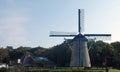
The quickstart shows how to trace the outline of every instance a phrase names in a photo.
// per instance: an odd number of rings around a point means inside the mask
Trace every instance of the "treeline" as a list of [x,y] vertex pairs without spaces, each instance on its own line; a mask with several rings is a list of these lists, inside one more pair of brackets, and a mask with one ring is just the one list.
[[[14,49],[12,46],[8,46],[5,48],[0,48],[0,61],[1,63],[5,63],[10,64],[10,63],[15,64],[17,63],[17,59],[19,59],[23,57],[27,51],[31,53],[33,56],[38,57],[46,57],[50,60],[54,62],[57,66],[69,66],[71,54],[71,49],[69,47],[69,40],[66,44],[66,42],[63,42],[62,44],[54,46],[54,47],[49,48],[37,47],[33,48],[29,47],[21,47],[23,46]],[[102,41],[91,41],[87,43],[89,44],[88,45],[90,57],[92,66],[97,66],[99,67],[102,66],[105,62],[108,66],[118,68],[120,67],[120,42],[113,42],[109,44],[110,43],[106,43]]]

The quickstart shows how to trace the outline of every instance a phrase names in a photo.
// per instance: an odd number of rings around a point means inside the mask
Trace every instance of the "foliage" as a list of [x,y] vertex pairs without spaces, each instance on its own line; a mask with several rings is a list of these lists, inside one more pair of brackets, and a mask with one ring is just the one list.
[[4,62],[8,55],[8,51],[6,49],[2,48],[0,50],[0,62]]
[[114,49],[110,44],[100,41],[96,41],[98,42],[94,42],[91,47],[90,51],[89,51],[92,65],[95,66],[102,66],[103,64],[103,62],[107,62],[108,67],[109,66],[112,66],[114,64],[113,61],[113,57],[115,56]]
[[65,42],[61,44],[53,47],[49,49],[43,53],[44,54],[42,55],[47,57],[55,63],[56,63],[57,66],[69,66],[70,61],[71,51],[68,45],[66,44],[65,43]]
[[33,52],[33,55],[37,56],[41,56],[43,52],[44,52],[48,49],[38,46],[40,47],[36,47],[29,50],[32,54]]
[[[62,44],[57,45],[50,48],[44,48],[39,46],[39,47],[32,48],[30,47],[21,47],[23,46],[16,48],[11,47],[13,46],[7,46],[6,48],[2,48],[1,46],[0,51],[0,62],[6,63],[9,64],[11,60],[12,65],[13,64],[16,64],[17,59],[22,58],[27,51],[28,51],[36,57],[40,57],[40,56],[48,58],[48,59],[56,64],[56,66],[63,66],[61,67],[69,66],[71,54],[71,48],[70,50],[69,45],[71,41],[68,41],[67,44],[65,40]],[[110,43],[106,43],[102,41],[89,41],[88,44],[89,52],[91,60],[92,66],[103,66],[103,62],[106,62],[107,65],[111,67],[119,68],[120,70],[120,42],[113,42],[109,44]]]

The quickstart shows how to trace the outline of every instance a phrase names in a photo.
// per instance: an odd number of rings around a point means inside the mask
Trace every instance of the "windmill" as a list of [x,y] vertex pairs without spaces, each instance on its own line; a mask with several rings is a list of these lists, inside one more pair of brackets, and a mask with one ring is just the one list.
[[72,40],[71,44],[70,45],[71,50],[72,52],[71,57],[70,66],[76,66],[87,67],[91,67],[91,64],[89,55],[89,51],[87,47],[87,43],[89,38],[93,38],[99,40],[110,39],[111,35],[112,34],[82,34],[82,30],[83,20],[83,13],[84,13],[83,9],[78,9],[78,34],[73,32],[59,32],[51,31],[49,36],[52,37],[74,37]]

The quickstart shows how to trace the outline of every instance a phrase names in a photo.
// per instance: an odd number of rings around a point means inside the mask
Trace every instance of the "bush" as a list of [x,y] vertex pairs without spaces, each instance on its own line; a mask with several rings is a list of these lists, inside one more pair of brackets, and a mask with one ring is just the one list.
[[0,71],[1,72],[7,72],[9,70],[5,68],[1,68]]

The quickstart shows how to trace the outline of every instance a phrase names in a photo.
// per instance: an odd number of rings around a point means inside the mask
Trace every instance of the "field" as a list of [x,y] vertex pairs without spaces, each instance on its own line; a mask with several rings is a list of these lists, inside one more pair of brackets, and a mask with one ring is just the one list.
[[[85,69],[81,67],[64,67],[50,68],[42,68],[30,67],[24,68],[26,67],[22,68],[24,67],[20,68],[16,67],[17,68],[10,68],[6,69],[4,68],[0,69],[0,72],[106,72],[106,69],[104,68],[97,68]],[[110,68],[112,69],[109,69],[109,72],[120,72],[120,70],[114,69]]]

